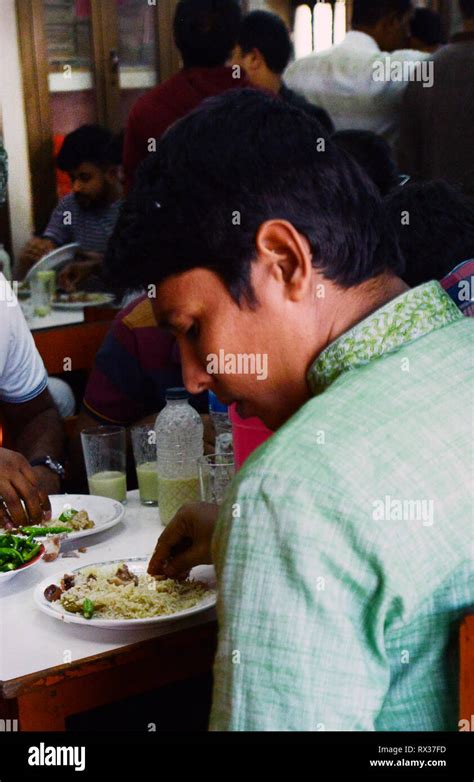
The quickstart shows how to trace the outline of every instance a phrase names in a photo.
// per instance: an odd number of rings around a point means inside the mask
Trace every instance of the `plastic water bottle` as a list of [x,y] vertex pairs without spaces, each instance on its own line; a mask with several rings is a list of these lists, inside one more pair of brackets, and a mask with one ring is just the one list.
[[209,412],[215,431],[215,450],[217,455],[233,455],[233,445],[232,426],[228,412],[228,407],[219,401],[216,395],[211,391],[208,392],[209,400]]
[[184,388],[173,388],[166,391],[166,406],[157,417],[155,427],[157,450],[158,496],[160,517],[163,524],[167,524],[183,504],[199,500],[200,496],[197,459],[203,455],[203,424],[198,413],[189,403],[189,395]]
[[3,273],[6,279],[10,281],[12,280],[12,274],[11,263],[10,258],[4,247],[4,245],[0,243],[0,273]]

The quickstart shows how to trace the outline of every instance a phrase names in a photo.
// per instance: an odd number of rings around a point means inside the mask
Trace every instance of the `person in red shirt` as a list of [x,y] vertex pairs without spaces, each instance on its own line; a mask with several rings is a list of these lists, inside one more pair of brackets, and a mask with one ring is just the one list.
[[137,167],[148,154],[156,150],[156,143],[169,126],[198,106],[204,99],[221,93],[229,89],[249,85],[244,76],[236,69],[225,65],[237,41],[241,20],[241,10],[237,0],[180,0],[177,6],[174,21],[174,39],[183,59],[183,68],[176,74],[141,97],[134,105],[129,116],[125,137],[124,166],[128,189],[132,186]]

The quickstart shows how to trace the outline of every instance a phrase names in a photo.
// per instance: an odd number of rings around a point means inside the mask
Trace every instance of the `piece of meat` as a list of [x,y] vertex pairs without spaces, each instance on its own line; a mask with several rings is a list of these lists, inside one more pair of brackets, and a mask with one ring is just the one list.
[[44,595],[45,599],[49,602],[54,602],[60,599],[62,594],[62,590],[57,585],[53,584],[45,588]]
[[59,555],[61,544],[61,540],[59,536],[50,536],[45,542],[45,553],[43,556],[43,560],[47,562],[51,562],[56,560]]
[[117,579],[120,583],[124,584],[129,583],[133,581],[137,587],[138,583],[138,577],[132,573],[128,568],[126,564],[124,564],[118,568],[115,575],[114,583],[116,583],[115,579]]
[[66,591],[74,587],[75,583],[75,579],[74,575],[66,574],[65,574],[61,582],[61,587],[63,591]]

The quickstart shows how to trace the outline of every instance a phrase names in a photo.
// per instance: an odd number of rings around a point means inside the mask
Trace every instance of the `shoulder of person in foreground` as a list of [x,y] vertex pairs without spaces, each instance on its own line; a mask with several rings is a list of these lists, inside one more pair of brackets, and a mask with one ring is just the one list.
[[[432,628],[432,615],[427,615],[425,625],[417,620],[446,581],[463,571],[469,551],[467,519],[469,499],[451,491],[453,478],[461,485],[468,481],[469,435],[465,430],[465,411],[469,390],[453,393],[466,374],[465,367],[446,384],[447,400],[436,403],[430,413],[430,395],[435,396],[433,373],[422,393],[414,394],[414,387],[422,385],[426,361],[419,350],[384,357],[372,378],[372,393],[365,393],[371,366],[346,373],[330,391],[310,401],[248,461],[236,479],[234,490],[220,513],[214,540],[214,556],[219,582],[219,645],[216,661],[212,728],[236,730],[374,730],[390,686],[391,669],[398,663],[389,646],[400,627],[414,622],[424,662],[427,658],[428,639],[421,626]],[[437,364],[438,397],[442,374],[451,368]],[[411,361],[411,374],[401,372],[401,358]],[[447,342],[430,356],[435,362],[446,349]],[[454,323],[451,330],[465,330],[467,319]],[[431,707],[426,721],[438,725]],[[453,441],[449,449],[445,441],[450,435]]]
[[11,286],[0,272],[0,284],[3,294],[0,299],[0,401],[18,404],[31,400],[44,391],[47,385],[47,376],[42,359],[39,354],[17,299]]

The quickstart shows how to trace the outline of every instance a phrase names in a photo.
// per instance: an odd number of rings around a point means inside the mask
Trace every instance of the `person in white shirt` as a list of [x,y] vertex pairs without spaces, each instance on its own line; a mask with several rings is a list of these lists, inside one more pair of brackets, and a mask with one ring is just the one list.
[[403,93],[411,78],[423,78],[425,70],[421,68],[422,61],[429,59],[429,54],[408,49],[410,30],[410,21],[414,10],[412,0],[354,0],[353,6],[352,29],[340,44],[322,52],[310,55],[291,64],[284,75],[284,81],[292,89],[301,93],[312,103],[316,103],[329,113],[337,130],[354,129],[372,131],[382,136],[395,148],[398,136],[400,106]]
[[63,469],[60,463],[64,444],[64,434],[59,413],[49,392],[47,374],[23,315],[14,292],[4,276],[0,273],[0,418],[14,450],[0,446],[0,526],[19,526],[31,523],[40,523],[51,516],[51,508],[48,496],[59,492]]

